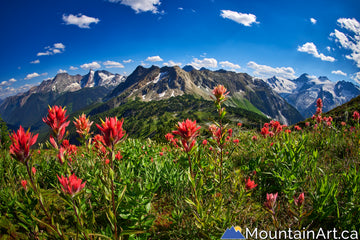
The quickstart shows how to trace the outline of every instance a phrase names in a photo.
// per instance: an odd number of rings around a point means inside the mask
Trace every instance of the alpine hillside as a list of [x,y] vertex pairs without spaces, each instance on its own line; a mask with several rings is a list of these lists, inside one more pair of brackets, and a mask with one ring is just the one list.
[[161,67],[153,66],[149,68],[138,66],[132,74],[127,77],[126,81],[120,83],[106,98],[108,102],[92,111],[92,114],[100,113],[121,105],[130,100],[139,99],[146,102],[156,100],[161,100],[186,94],[193,95],[207,100],[211,100],[211,91],[216,85],[223,84],[229,91],[229,99],[227,102],[228,106],[237,107],[256,112],[280,121],[285,124],[291,124],[301,120],[302,118],[301,114],[274,91],[262,80],[256,79],[245,73],[238,73],[223,70],[213,71],[205,69],[199,70],[186,68],[186,71],[177,66],[171,67]]

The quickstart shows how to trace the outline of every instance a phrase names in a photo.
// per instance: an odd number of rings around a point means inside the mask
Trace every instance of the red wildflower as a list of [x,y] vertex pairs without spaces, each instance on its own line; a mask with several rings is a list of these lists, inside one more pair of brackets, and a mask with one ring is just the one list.
[[21,180],[21,184],[26,191],[27,189],[27,181],[25,180]]
[[304,193],[301,193],[298,197],[297,199],[294,195],[294,201],[295,205],[299,207],[303,205],[304,201]]
[[58,176],[57,176],[59,181],[62,185],[62,191],[66,194],[70,194],[73,198],[75,194],[79,192],[85,187],[86,181],[83,183],[82,184],[82,180],[76,177],[74,173],[73,175],[72,175],[68,178],[61,176],[61,178]]
[[34,167],[32,167],[32,172],[34,176],[36,173],[36,168]]
[[297,125],[294,126],[296,127],[294,127],[296,131],[300,131],[301,129],[301,127]]
[[261,132],[261,136],[262,134],[265,138],[269,133],[269,128],[264,126],[261,130],[260,134]]
[[240,121],[238,124],[237,122],[237,126],[241,127],[242,125],[242,123]]
[[177,130],[173,131],[173,134],[178,135],[182,138],[181,141],[183,145],[185,152],[190,152],[193,147],[194,146],[196,141],[195,140],[196,138],[199,134],[199,130],[201,127],[196,125],[196,120],[192,121],[188,119],[185,119],[187,120],[180,123],[179,121],[177,125]]
[[68,117],[67,115],[65,118],[66,110],[67,109],[57,106],[50,107],[49,105],[48,114],[46,118],[44,116],[43,121],[50,126],[55,136],[59,142],[61,141],[65,133],[65,128],[69,125],[70,121],[66,121]]
[[162,156],[163,156],[163,152],[160,152],[159,155]]
[[110,163],[110,160],[107,158],[105,161],[105,163],[106,165]]
[[245,186],[246,190],[250,190],[256,187],[258,184],[255,184],[255,182],[251,180],[250,181],[250,176],[246,181],[246,182]]
[[88,117],[87,119],[84,113],[77,118],[73,118],[76,120],[73,122],[77,130],[76,131],[78,134],[79,132],[80,137],[88,137],[90,130],[91,126],[93,123],[92,121],[91,123]]
[[115,159],[120,160],[124,157],[122,156],[120,151],[119,150],[115,156]]
[[101,132],[102,137],[103,135],[105,145],[111,148],[113,148],[121,139],[125,134],[125,132],[122,127],[123,125],[124,119],[118,120],[116,116],[111,118],[106,118],[105,123],[103,120],[101,126],[97,124],[96,124],[98,128]]
[[233,143],[238,144],[239,143],[239,139],[235,139],[234,138]]
[[305,126],[308,127],[310,126],[310,122],[305,122]]
[[208,142],[205,138],[202,143],[205,147],[206,146]]
[[322,108],[323,107],[323,103],[321,98],[318,98],[316,102],[318,108]]
[[346,122],[341,122],[342,127],[343,126],[346,126]]
[[17,132],[14,131],[10,136],[11,141],[12,143],[10,147],[10,152],[11,156],[23,163],[27,161],[30,156],[30,147],[35,144],[37,140],[38,135],[37,133],[34,137],[27,129],[26,133],[21,125],[17,131]]
[[360,115],[358,111],[354,111],[353,115],[353,119],[356,121],[359,121],[360,117]]
[[266,197],[266,202],[264,204],[266,208],[274,214],[275,213],[274,209],[276,205],[276,201],[278,194],[279,193],[274,194],[270,193],[272,194],[267,194]]
[[253,141],[257,141],[257,136],[255,134],[252,138]]
[[230,92],[226,92],[227,90],[223,85],[219,85],[215,87],[212,92],[214,95],[217,101],[217,102],[221,102],[221,101],[225,100],[226,95],[230,94],[228,93]]
[[98,135],[95,135],[92,141],[94,144],[95,149],[99,151],[100,153],[105,154],[106,152],[106,148],[105,150],[104,143],[105,145],[104,139],[101,135],[97,134]]
[[170,133],[167,133],[165,136],[165,137],[167,141],[171,141],[174,137],[174,135]]

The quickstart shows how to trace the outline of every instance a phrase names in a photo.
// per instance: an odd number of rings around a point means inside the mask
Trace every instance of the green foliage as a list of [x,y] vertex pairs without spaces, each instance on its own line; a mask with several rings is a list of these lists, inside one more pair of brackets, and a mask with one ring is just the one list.
[[[80,146],[72,160],[62,165],[58,162],[57,151],[40,148],[32,150],[32,157],[28,167],[11,158],[8,149],[0,149],[0,212],[0,236],[4,239],[61,239],[115,239],[114,228],[118,226],[118,239],[219,239],[228,227],[235,226],[252,229],[270,230],[305,229],[316,230],[320,228],[324,230],[358,230],[360,214],[360,176],[358,172],[360,167],[360,128],[352,119],[348,119],[345,126],[334,124],[328,126],[322,122],[314,129],[314,123],[300,131],[282,131],[271,137],[264,137],[255,130],[244,126],[235,126],[231,137],[227,130],[218,135],[218,139],[203,127],[192,150],[188,153],[170,143],[166,143],[162,135],[174,129],[175,122],[193,117],[202,121],[217,118],[216,127],[227,129],[231,127],[229,118],[236,117],[229,106],[226,110],[207,107],[208,103],[183,95],[184,103],[177,103],[177,99],[167,100],[158,106],[133,100],[129,105],[117,108],[107,113],[125,118],[124,127],[130,134],[137,132],[158,134],[160,141],[129,138],[105,154],[92,147]],[[73,173],[86,183],[85,188],[73,196],[64,194],[57,177],[63,175],[68,176]],[[265,206],[266,194],[278,192],[278,197],[272,213]],[[305,199],[301,206],[295,205],[294,199],[304,192]],[[187,112],[190,117],[171,110],[170,103]],[[251,189],[245,183],[250,179],[257,185]],[[147,122],[141,123],[139,116],[150,117]],[[21,180],[28,180],[27,190],[21,184]],[[120,152],[122,159],[116,159],[113,155]],[[30,173],[31,166],[36,168],[36,174]],[[71,123],[69,132],[75,131]],[[107,115],[98,115],[104,119]],[[170,124],[163,126],[164,121]]]

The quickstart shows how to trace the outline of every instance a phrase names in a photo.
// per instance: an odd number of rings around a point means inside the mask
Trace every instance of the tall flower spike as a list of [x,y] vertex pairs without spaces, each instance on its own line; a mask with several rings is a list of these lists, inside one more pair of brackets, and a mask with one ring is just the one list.
[[73,118],[76,120],[73,122],[77,130],[76,131],[80,136],[82,138],[86,137],[89,135],[91,126],[92,126],[93,122],[90,121],[88,117],[87,119],[84,113],[77,118]]
[[294,201],[295,205],[299,207],[303,205],[305,198],[304,193],[300,193],[300,194],[297,199],[294,195]]
[[264,204],[266,208],[274,214],[275,212],[274,207],[275,209],[276,204],[276,200],[278,195],[278,193],[274,194],[270,193],[272,194],[267,194],[266,197],[266,202]]
[[73,197],[74,197],[76,193],[80,192],[85,186],[86,182],[82,183],[82,180],[76,177],[74,173],[73,175],[72,175],[68,178],[61,176],[61,178],[58,176],[57,176],[60,183],[61,183],[62,187],[61,187],[63,192],[72,196]]
[[101,134],[103,137],[105,145],[111,148],[113,148],[122,138],[125,134],[125,132],[122,127],[123,125],[124,119],[118,120],[116,116],[111,118],[106,118],[104,123],[104,121],[103,120],[101,125],[96,124],[96,125],[101,132]]
[[217,102],[223,102],[221,101],[225,100],[226,95],[230,94],[229,93],[226,88],[222,85],[219,85],[215,87],[212,92],[213,93],[215,97]]
[[173,131],[172,133],[176,135],[178,135],[182,138],[181,141],[183,145],[185,152],[190,152],[193,147],[194,146],[196,141],[195,140],[199,133],[200,126],[197,126],[196,121],[192,121],[188,119],[186,119],[186,120],[182,122],[178,122],[177,126],[177,130]]
[[10,152],[11,156],[23,163],[27,163],[26,162],[30,156],[30,147],[36,143],[38,137],[37,133],[34,137],[27,129],[26,133],[21,125],[17,131],[17,132],[14,131],[10,136],[12,143],[10,147]]
[[65,133],[65,128],[69,125],[70,121],[66,121],[68,117],[69,116],[65,116],[66,112],[66,109],[55,105],[56,106],[50,107],[49,105],[48,114],[46,118],[44,116],[43,121],[50,126],[54,134],[58,141],[61,141]]
[[245,186],[246,190],[250,190],[256,187],[258,184],[254,184],[256,183],[250,179],[250,176],[246,181],[246,182]]

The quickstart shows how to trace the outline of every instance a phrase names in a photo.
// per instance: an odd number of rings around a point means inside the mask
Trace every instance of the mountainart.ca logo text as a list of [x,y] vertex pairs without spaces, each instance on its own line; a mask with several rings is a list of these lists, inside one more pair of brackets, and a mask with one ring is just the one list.
[[303,229],[303,231],[297,230],[291,230],[290,228],[286,230],[272,231],[259,230],[256,228],[252,230],[246,228],[244,232],[239,226],[233,226],[227,229],[221,238],[222,239],[322,239],[326,240],[335,239],[359,239],[358,231],[354,230],[348,231],[350,230],[338,231],[335,228],[331,230],[324,230],[321,228],[318,230],[307,230]]

